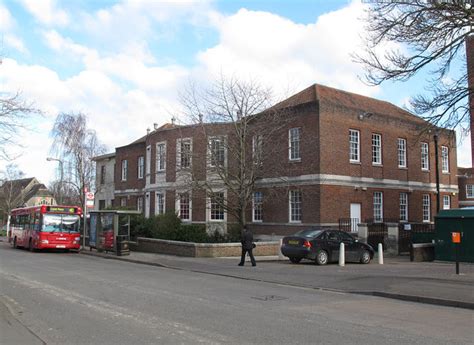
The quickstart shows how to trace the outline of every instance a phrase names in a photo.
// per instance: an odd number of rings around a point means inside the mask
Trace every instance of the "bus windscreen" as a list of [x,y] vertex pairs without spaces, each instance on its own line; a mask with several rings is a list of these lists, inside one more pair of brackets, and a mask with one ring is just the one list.
[[80,227],[80,215],[52,214],[43,214],[43,223],[41,231],[46,232],[58,232],[79,233]]

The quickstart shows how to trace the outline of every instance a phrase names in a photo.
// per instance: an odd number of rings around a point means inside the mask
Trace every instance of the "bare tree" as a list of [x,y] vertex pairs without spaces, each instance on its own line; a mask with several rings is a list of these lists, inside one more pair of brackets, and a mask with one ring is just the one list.
[[27,102],[21,98],[21,92],[17,91],[14,95],[3,92],[0,93],[0,160],[11,160],[15,158],[8,149],[8,146],[13,145],[20,146],[18,138],[19,138],[19,130],[26,128],[25,123],[33,114],[41,114],[41,111],[35,108],[32,103]]
[[[193,161],[205,162],[204,172],[197,169],[197,163],[188,175],[187,182],[191,188],[204,190],[207,197],[213,202],[208,207],[216,207],[218,212],[225,211],[231,216],[242,226],[246,224],[246,212],[251,204],[258,182],[270,165],[262,164],[266,161],[272,161],[277,149],[281,149],[281,145],[271,145],[275,138],[287,124],[288,119],[283,114],[284,110],[272,107],[272,94],[270,89],[263,87],[255,81],[244,81],[233,78],[226,78],[221,75],[209,88],[199,89],[191,83],[181,96],[182,103],[191,119],[202,131],[202,135],[207,147],[206,157],[196,157]],[[183,141],[178,149],[178,165],[182,163],[186,164],[186,156],[190,154],[190,149]]]
[[15,184],[15,180],[18,180],[24,177],[24,173],[20,170],[16,164],[10,164],[6,166],[5,171],[0,171],[0,219],[3,219],[5,222],[8,215],[12,209],[24,203],[22,190],[15,187],[19,187]]
[[[365,53],[355,55],[356,60],[364,65],[366,72],[365,79],[369,84],[378,85],[388,80],[399,81],[406,81],[422,70],[430,72],[431,78],[426,81],[426,93],[413,97],[410,102],[412,110],[436,126],[453,129],[459,125],[463,126],[469,116],[468,96],[474,97],[474,90],[468,87],[465,64],[462,70],[451,73],[456,61],[465,61],[465,38],[474,32],[474,13],[471,1],[459,0],[394,0],[388,1],[376,0],[370,2],[367,11],[367,33]],[[381,50],[386,43],[396,44],[396,48],[385,51]]]
[[65,168],[63,186],[62,192],[65,197],[65,200],[82,205],[84,201],[84,195],[83,191],[85,187],[92,189],[95,182],[95,167],[92,158],[98,155],[105,153],[105,146],[100,143],[94,130],[87,128],[87,119],[85,115],[81,113],[61,113],[57,117],[51,133],[54,140],[51,149],[52,154],[59,156],[63,163]]

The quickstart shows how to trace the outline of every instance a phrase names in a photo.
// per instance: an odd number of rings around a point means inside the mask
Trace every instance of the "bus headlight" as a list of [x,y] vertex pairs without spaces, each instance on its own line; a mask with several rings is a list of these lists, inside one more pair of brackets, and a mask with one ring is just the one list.
[[79,242],[80,241],[80,237],[76,237],[75,240],[75,241]]
[[49,241],[46,239],[40,241],[42,242],[40,243],[45,244],[49,244]]

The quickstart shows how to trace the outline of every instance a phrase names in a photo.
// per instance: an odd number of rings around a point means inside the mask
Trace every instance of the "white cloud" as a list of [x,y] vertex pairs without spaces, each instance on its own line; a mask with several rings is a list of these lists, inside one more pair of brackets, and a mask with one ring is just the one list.
[[47,25],[66,26],[69,22],[69,17],[67,13],[63,10],[56,8],[56,0],[22,0],[22,3],[26,10],[27,10],[41,23]]
[[9,30],[14,26],[15,22],[7,8],[3,6],[0,3],[0,31],[5,32]]
[[374,95],[379,89],[364,85],[357,77],[362,71],[361,66],[352,62],[350,54],[361,45],[360,35],[364,29],[362,23],[357,19],[363,14],[363,5],[358,2],[354,2],[340,10],[321,15],[314,24],[303,25],[274,14],[243,9],[228,17],[213,17],[213,22],[220,32],[220,41],[218,45],[200,53],[199,58],[206,75],[210,73],[216,75],[221,71],[235,75],[258,77],[266,84],[296,91],[315,83],[319,83],[368,95]]
[[11,34],[8,34],[4,36],[4,40],[5,44],[13,48],[22,53],[28,53],[28,51],[25,46],[22,40],[16,36]]

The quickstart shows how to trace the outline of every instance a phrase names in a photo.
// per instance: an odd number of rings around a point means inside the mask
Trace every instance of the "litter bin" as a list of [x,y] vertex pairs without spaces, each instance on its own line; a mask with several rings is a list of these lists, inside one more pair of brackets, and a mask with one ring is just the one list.
[[127,236],[117,236],[116,239],[116,255],[119,256],[129,255],[130,253],[128,241]]

